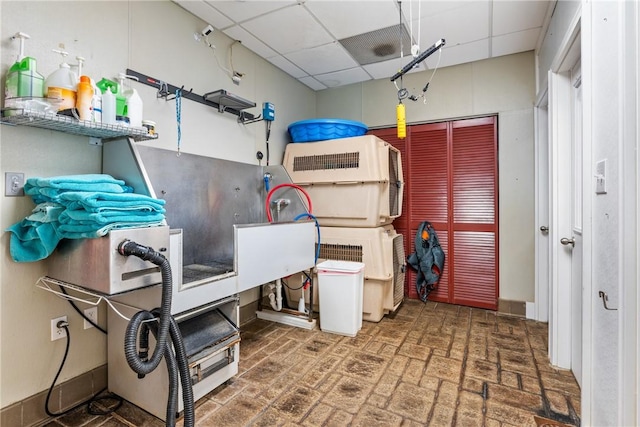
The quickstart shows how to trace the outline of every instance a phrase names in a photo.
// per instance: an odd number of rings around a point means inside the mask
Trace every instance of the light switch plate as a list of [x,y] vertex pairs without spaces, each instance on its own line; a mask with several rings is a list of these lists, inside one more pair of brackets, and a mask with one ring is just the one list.
[[13,197],[16,196],[24,196],[24,173],[10,172],[5,172],[5,196]]
[[607,194],[606,187],[606,158],[597,162],[596,165],[595,177],[596,179],[595,194]]

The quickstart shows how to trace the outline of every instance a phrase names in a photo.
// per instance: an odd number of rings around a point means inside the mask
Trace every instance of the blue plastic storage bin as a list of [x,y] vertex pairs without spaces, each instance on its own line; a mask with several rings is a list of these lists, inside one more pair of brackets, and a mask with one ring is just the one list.
[[289,125],[288,129],[292,142],[297,143],[330,140],[335,139],[352,137],[364,135],[368,131],[368,127],[363,123],[354,121],[338,119],[311,119],[295,122]]

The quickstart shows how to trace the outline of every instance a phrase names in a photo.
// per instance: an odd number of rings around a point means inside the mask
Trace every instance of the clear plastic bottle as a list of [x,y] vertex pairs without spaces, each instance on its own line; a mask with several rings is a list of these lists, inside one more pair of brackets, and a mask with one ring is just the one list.
[[69,54],[63,51],[54,49],[54,52],[61,54],[63,56],[63,60],[58,69],[53,72],[46,78],[44,86],[44,92],[46,97],[58,102],[58,111],[75,108],[77,94],[76,90],[78,82],[77,77],[71,70],[69,65],[64,61],[64,57]]
[[105,124],[116,125],[116,96],[115,94],[118,90],[118,85],[116,82],[103,78],[96,84],[102,93],[102,123]]
[[[125,79],[138,80],[138,78],[134,76],[130,76],[120,72],[118,78],[120,85],[120,95],[124,97],[126,106],[126,109],[124,115],[129,118],[129,126],[133,127],[142,128],[143,106],[143,102],[137,91],[133,88],[129,86],[124,86]],[[119,115],[118,111],[116,114]],[[118,97],[116,97],[117,101]]]
[[92,121],[92,102],[94,94],[94,90],[91,84],[89,76],[80,76],[80,80],[77,87],[77,93],[76,108],[78,111],[79,119]]
[[143,104],[142,100],[135,89],[129,88],[125,93],[127,100],[127,108],[128,116],[130,120],[130,127],[142,127],[143,108]]
[[95,123],[102,123],[102,93],[92,78],[91,83],[93,93],[91,107],[92,108],[91,121]]

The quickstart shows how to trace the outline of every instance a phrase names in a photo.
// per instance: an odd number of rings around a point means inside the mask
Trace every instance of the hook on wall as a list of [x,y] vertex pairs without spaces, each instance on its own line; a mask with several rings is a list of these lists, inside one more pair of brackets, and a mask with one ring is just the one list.
[[[185,92],[184,91],[184,86],[183,84],[179,90],[182,97],[183,96],[184,96],[192,93],[193,89],[189,89],[189,91]],[[176,98],[176,94],[168,94],[164,96],[166,101],[172,100]]]
[[[163,98],[167,101],[172,100],[176,98],[176,94],[169,91],[169,84],[163,81],[158,81],[159,88],[157,94],[157,98]],[[193,88],[189,89],[190,90],[184,93],[184,85],[182,85],[179,90],[181,91],[181,96],[187,95],[192,93]]]
[[238,123],[242,123],[244,125],[254,123],[261,121],[263,121],[262,114],[258,115],[259,116],[252,118],[254,119],[247,120],[245,117],[245,112],[241,111],[237,119]]
[[617,311],[617,308],[612,308],[608,307],[607,303],[608,301],[608,297],[607,293],[603,291],[599,291],[599,297],[602,298],[602,301],[605,309],[608,310],[613,311]]

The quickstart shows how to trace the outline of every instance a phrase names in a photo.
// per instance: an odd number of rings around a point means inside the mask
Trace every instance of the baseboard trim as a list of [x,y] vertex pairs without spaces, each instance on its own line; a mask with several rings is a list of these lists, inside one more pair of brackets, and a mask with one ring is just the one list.
[[525,317],[527,313],[526,308],[526,301],[520,301],[514,300],[498,299],[498,312],[502,314],[510,315],[514,316]]
[[[52,392],[49,404],[50,411],[56,413],[62,412],[90,398],[102,390],[107,388],[107,364],[101,366],[55,386]],[[41,425],[50,419],[45,410],[46,397],[49,389],[10,405],[0,410],[0,425],[16,427],[32,427]]]

